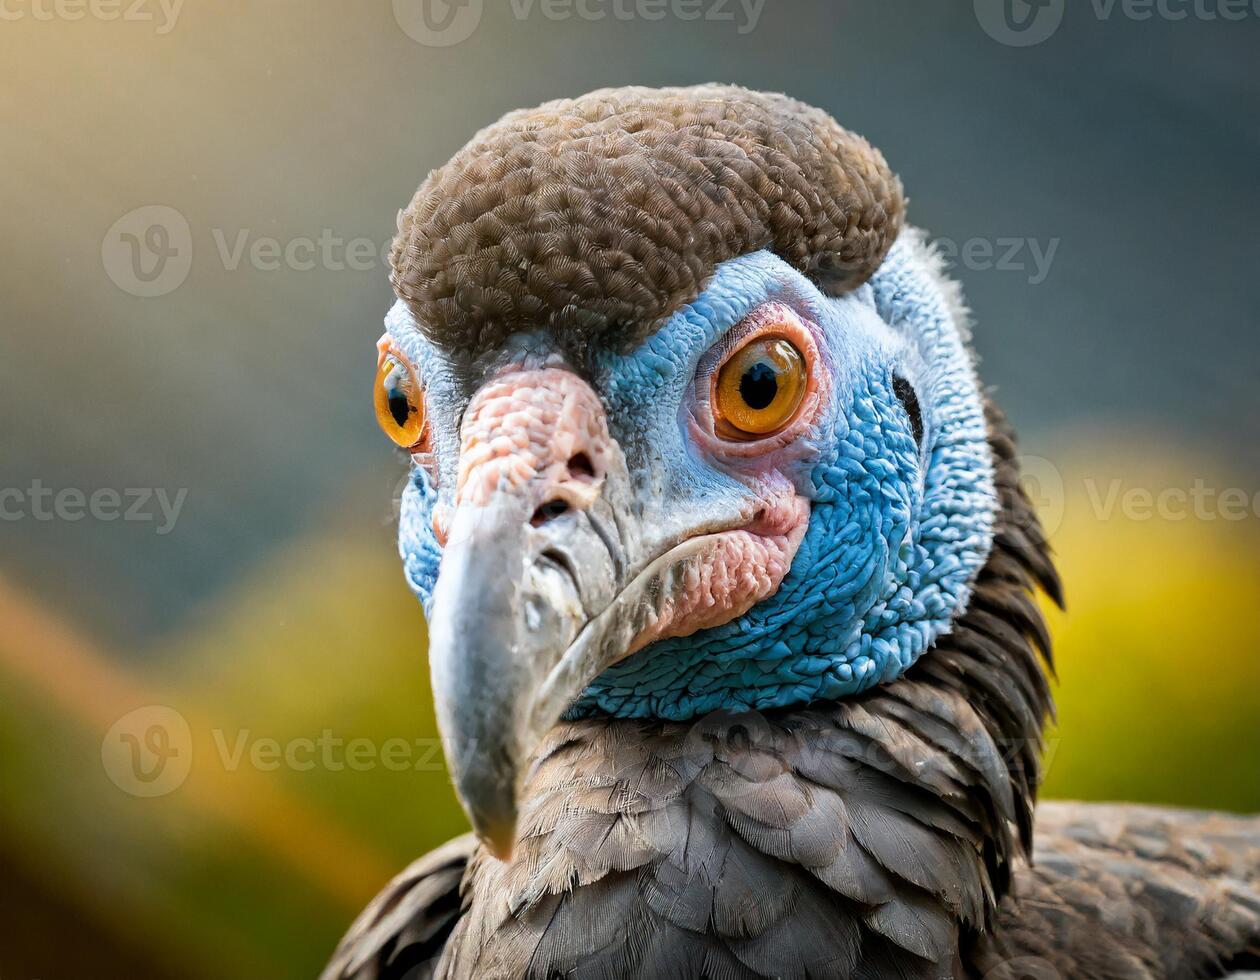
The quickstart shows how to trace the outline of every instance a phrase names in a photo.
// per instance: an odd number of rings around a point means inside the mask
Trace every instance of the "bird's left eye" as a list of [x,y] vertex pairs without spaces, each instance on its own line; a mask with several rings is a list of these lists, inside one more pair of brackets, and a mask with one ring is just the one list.
[[793,419],[806,393],[808,378],[806,360],[798,348],[784,337],[762,335],[751,340],[729,357],[717,372],[713,383],[712,406],[718,434],[728,438],[745,439],[759,438],[777,432]]
[[407,363],[389,353],[385,353],[380,359],[374,386],[374,406],[378,423],[387,436],[396,444],[405,449],[412,449],[422,442],[426,433],[423,393],[414,373]]

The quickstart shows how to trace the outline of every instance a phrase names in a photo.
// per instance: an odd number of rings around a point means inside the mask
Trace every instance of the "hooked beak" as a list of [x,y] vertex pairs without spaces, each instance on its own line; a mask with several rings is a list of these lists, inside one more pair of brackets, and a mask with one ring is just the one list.
[[[429,652],[436,711],[456,789],[480,838],[502,860],[513,853],[521,788],[539,744],[568,708],[604,670],[651,641],[727,622],[778,588],[803,534],[809,505],[792,496],[770,521],[756,495],[737,493],[662,503],[660,492],[636,495],[621,447],[609,434],[602,402],[585,382],[561,368],[517,372],[490,382],[469,404],[463,425],[459,473],[449,522],[442,520],[446,543],[429,609]],[[728,550],[730,532],[747,533]]]
[[[456,789],[480,838],[503,860],[513,852],[520,786],[535,748],[568,707],[606,666],[623,655],[630,641],[624,617],[606,615],[622,587],[628,553],[636,551],[637,535],[628,516],[631,491],[624,456],[608,434],[601,403],[593,391],[573,374],[555,369],[522,374],[490,386],[475,398],[465,417],[459,486],[429,615],[429,653],[436,709]],[[530,442],[495,454],[483,448],[492,444],[503,450],[503,419],[514,411],[518,427],[529,430]]]
[[579,591],[593,576],[612,578],[609,552],[593,532],[585,534],[572,517],[558,534],[531,526],[532,509],[505,494],[478,508],[461,508],[454,519],[433,598],[430,626],[430,661],[438,715],[455,783],[477,833],[499,857],[507,859],[514,843],[519,785],[531,753],[567,707],[606,665],[598,658],[584,656],[569,664],[564,657],[588,621]]

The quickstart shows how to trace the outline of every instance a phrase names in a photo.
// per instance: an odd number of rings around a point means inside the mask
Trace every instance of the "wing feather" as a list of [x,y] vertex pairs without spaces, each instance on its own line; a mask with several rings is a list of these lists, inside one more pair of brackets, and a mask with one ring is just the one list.
[[357,918],[339,944],[320,980],[389,980],[407,975],[409,980],[431,977],[443,946],[460,912],[459,888],[464,872],[476,845],[474,836],[467,834],[450,841],[422,857],[396,876]]

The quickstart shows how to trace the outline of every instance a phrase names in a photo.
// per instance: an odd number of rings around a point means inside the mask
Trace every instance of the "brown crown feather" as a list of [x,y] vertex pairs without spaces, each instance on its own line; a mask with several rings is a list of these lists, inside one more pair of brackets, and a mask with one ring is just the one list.
[[834,296],[861,284],[877,268],[900,229],[905,208],[900,183],[879,152],[823,112],[783,95],[757,93],[734,86],[705,85],[694,88],[612,88],[511,113],[476,135],[451,161],[428,176],[401,217],[391,256],[393,285],[431,341],[469,357],[494,348],[513,332],[546,329],[567,349],[595,341],[623,351],[644,340],[673,311],[696,298],[718,263],[767,247]]

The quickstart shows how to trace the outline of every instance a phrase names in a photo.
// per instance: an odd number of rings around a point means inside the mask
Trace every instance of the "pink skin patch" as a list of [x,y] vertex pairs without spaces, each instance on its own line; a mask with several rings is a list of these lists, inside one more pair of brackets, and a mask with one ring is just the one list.
[[[485,386],[468,405],[461,433],[461,451],[454,505],[484,506],[496,492],[529,494],[534,508],[558,500],[577,510],[585,509],[598,497],[610,452],[615,451],[602,404],[590,386],[568,370],[548,369],[509,372]],[[433,528],[444,545],[449,515],[435,511]]]
[[[671,567],[680,586],[654,598],[654,610],[626,648],[623,658],[659,639],[684,636],[731,621],[778,591],[806,531],[811,506],[776,466],[792,455],[782,451],[809,426],[826,391],[826,377],[812,379],[805,404],[783,433],[757,442],[732,445],[714,435],[706,405],[693,416],[689,427],[698,444],[717,460],[740,468],[740,477],[757,495],[748,503],[747,522],[738,527],[699,534],[678,543],[642,568],[622,599],[650,602],[632,595],[650,575],[665,580]],[[483,388],[469,404],[462,427],[461,452],[454,506],[485,506],[498,493],[527,495],[530,511],[559,501],[577,511],[590,507],[599,497],[610,461],[620,462],[621,450],[610,436],[603,404],[591,386],[568,370],[551,368],[535,370],[509,370]],[[780,324],[776,331],[792,338],[814,364],[819,359],[809,330],[779,303],[756,313],[740,340]],[[435,508],[434,529],[443,544],[450,516]]]
[[720,626],[744,614],[757,603],[775,594],[788,570],[806,531],[809,515],[809,501],[793,492],[775,496],[756,518],[743,528],[707,535],[692,541],[704,545],[697,555],[680,559],[686,563],[682,590],[663,598],[654,616],[635,637],[621,659],[660,639],[686,636],[703,629]]

